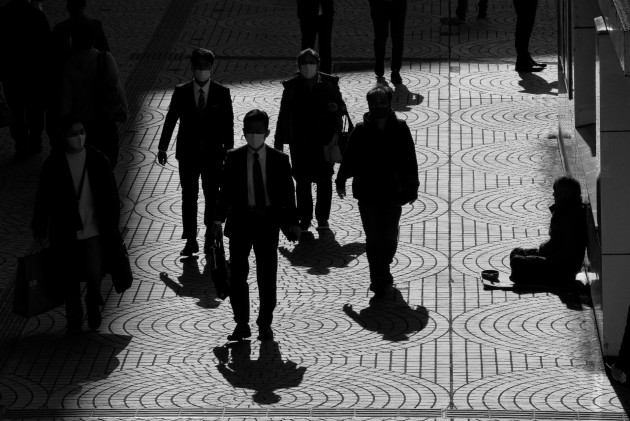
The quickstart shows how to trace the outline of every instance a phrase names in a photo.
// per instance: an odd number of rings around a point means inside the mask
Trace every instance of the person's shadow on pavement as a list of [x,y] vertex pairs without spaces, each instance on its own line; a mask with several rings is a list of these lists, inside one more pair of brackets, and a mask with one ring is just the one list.
[[371,298],[369,307],[363,309],[358,312],[354,310],[351,304],[344,304],[343,311],[364,329],[376,332],[382,335],[384,340],[395,341],[395,342],[408,340],[410,335],[422,330],[427,326],[429,319],[428,310],[422,306],[411,306],[403,299],[402,295],[398,289],[390,287],[384,297],[377,299]]
[[180,259],[183,264],[183,271],[181,275],[177,277],[177,281],[171,279],[166,272],[160,273],[160,278],[165,285],[175,292],[178,296],[195,298],[199,299],[197,305],[204,308],[217,308],[220,303],[210,280],[209,275],[206,271],[202,274],[199,267],[198,256],[192,256]]
[[236,388],[250,389],[254,391],[253,401],[260,404],[272,404],[280,402],[282,397],[273,391],[280,389],[285,389],[300,386],[307,367],[298,367],[294,361],[283,361],[278,343],[274,341],[264,341],[260,342],[259,356],[257,360],[251,360],[251,341],[241,341],[239,342],[232,342],[222,346],[214,348],[214,353],[219,361],[217,369],[232,386]]
[[295,247],[291,250],[283,246],[279,246],[279,252],[283,256],[294,266],[309,267],[307,273],[317,275],[324,275],[330,273],[330,267],[340,268],[347,267],[350,262],[358,257],[365,252],[365,244],[357,242],[342,245],[336,241],[333,230],[319,230],[317,240],[311,232],[304,233]]
[[521,80],[517,83],[524,89],[518,92],[522,93],[526,93],[538,95],[544,95],[542,94],[553,95],[559,95],[555,92],[553,92],[554,88],[557,92],[558,87],[558,81],[548,82],[540,76],[534,73],[520,73]]

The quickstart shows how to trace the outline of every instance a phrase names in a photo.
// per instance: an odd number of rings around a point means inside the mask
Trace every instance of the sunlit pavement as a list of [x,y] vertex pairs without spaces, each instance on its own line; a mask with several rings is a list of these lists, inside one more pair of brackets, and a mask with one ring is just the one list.
[[[383,301],[371,302],[364,237],[355,200],[334,198],[329,232],[312,231],[298,244],[280,241],[277,308],[274,321],[275,341],[225,344],[234,327],[229,302],[217,298],[202,255],[182,260],[179,179],[173,141],[168,164],[163,168],[156,163],[157,143],[174,85],[190,78],[189,54],[196,45],[211,48],[218,57],[213,78],[232,90],[237,146],[244,143],[240,136],[243,114],[255,107],[270,113],[273,133],[284,80],[294,72],[300,37],[294,1],[269,0],[189,1],[144,0],[131,2],[92,1],[92,14],[102,20],[126,81],[133,113],[131,120],[124,128],[120,162],[116,171],[122,201],[122,223],[136,278],[132,289],[118,296],[107,277],[103,283],[104,322],[97,332],[66,336],[63,307],[27,320],[11,314],[12,287],[17,257],[29,250],[32,201],[44,153],[25,162],[14,161],[8,129],[0,129],[0,325],[1,402],[5,418],[72,419],[297,419],[623,419],[628,393],[611,384],[604,371],[589,300],[561,293],[485,290],[478,278],[480,270],[494,268],[507,273],[509,251],[516,246],[535,246],[547,236],[552,181],[564,171],[557,140],[558,98],[555,1],[541,0],[530,51],[536,59],[549,65],[544,72],[520,75],[514,71],[513,31],[515,19],[511,0],[491,1],[487,19],[476,19],[476,3],[470,0],[468,21],[458,26],[447,23],[456,1],[409,1],[401,85],[395,86],[394,108],[412,129],[420,171],[420,200],[403,208],[398,253],[392,269],[396,286]],[[333,52],[334,70],[355,123],[367,110],[365,95],[375,81],[372,69],[372,31],[367,0],[337,0]],[[53,24],[65,18],[63,0],[46,0],[46,13]],[[258,313],[255,281],[252,285],[252,322]]]

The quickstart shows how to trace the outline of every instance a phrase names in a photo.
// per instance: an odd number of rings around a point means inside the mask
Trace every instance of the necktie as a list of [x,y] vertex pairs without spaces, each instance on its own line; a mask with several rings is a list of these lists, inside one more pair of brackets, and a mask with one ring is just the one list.
[[258,153],[254,153],[253,174],[255,204],[257,211],[263,211],[266,206],[266,202],[265,193],[262,170],[260,161]]
[[199,112],[202,113],[204,112],[205,108],[205,98],[203,89],[200,88],[199,91],[198,104],[197,104]]

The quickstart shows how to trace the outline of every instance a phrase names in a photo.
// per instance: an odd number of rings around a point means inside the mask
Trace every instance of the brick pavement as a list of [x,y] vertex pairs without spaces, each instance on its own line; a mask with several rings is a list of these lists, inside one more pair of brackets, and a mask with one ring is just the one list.
[[[629,395],[613,387],[603,371],[591,308],[562,294],[485,291],[476,279],[480,270],[493,267],[507,272],[507,254],[515,245],[535,245],[546,236],[552,180],[564,171],[557,139],[557,79],[554,2],[542,0],[531,49],[538,60],[550,63],[546,71],[521,77],[513,71],[513,12],[510,0],[491,1],[488,20],[472,18],[457,28],[444,23],[454,5],[445,0],[410,1],[402,85],[396,88],[395,109],[412,129],[420,170],[420,200],[402,211],[399,249],[393,269],[396,288],[384,302],[370,306],[364,240],[355,200],[334,198],[330,234],[313,233],[297,245],[281,241],[275,342],[225,345],[225,337],[234,327],[228,302],[217,300],[202,258],[180,259],[179,181],[173,156],[165,168],[155,164],[156,144],[174,85],[189,78],[188,55],[195,45],[208,46],[220,56],[214,78],[231,89],[236,119],[237,145],[242,143],[239,124],[246,111],[257,106],[269,112],[275,125],[283,80],[292,74],[300,37],[292,0],[162,1],[115,2],[103,1],[92,12],[104,21],[130,93],[134,119],[125,126],[117,177],[121,194],[123,223],[137,279],[131,290],[117,296],[107,278],[103,285],[104,323],[97,333],[65,337],[63,308],[26,320],[10,314],[11,285],[16,259],[31,244],[28,224],[41,156],[22,163],[12,162],[7,130],[0,130],[0,233],[0,270],[2,337],[0,395],[6,418],[71,419],[318,419],[573,419],[580,418],[623,419]],[[374,82],[371,67],[371,28],[366,1],[338,0],[333,49],[336,74],[355,122],[366,110],[364,95]],[[45,5],[52,22],[63,18],[62,0],[48,0]]]

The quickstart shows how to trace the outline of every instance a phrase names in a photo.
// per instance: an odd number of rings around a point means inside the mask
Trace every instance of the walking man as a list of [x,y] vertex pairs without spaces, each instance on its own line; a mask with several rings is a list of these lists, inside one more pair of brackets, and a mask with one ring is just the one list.
[[391,82],[394,84],[402,84],[402,79],[400,73],[402,65],[402,56],[404,45],[404,34],[407,6],[407,0],[370,0],[370,12],[374,30],[375,73],[379,83],[384,82],[384,71],[385,49],[390,30],[391,28],[392,46],[391,73]]
[[183,230],[182,237],[186,243],[180,255],[189,257],[200,250],[197,240],[197,226],[199,183],[200,177],[205,200],[204,223],[206,227],[204,253],[213,243],[211,230],[213,215],[218,193],[220,174],[227,151],[233,148],[234,143],[232,102],[229,89],[211,80],[214,55],[210,50],[199,48],[194,51],[191,58],[191,65],[194,75],[193,79],[175,87],[164,125],[158,148],[158,161],[161,166],[167,163],[167,152],[171,138],[178,120],[180,121],[175,156],[179,163],[179,173],[182,192],[182,214]]
[[279,231],[281,226],[290,241],[298,241],[300,234],[298,223],[293,182],[289,157],[264,143],[269,134],[269,116],[263,111],[255,109],[247,113],[244,119],[244,134],[248,144],[228,152],[221,179],[219,198],[215,214],[214,235],[219,236],[222,232],[222,223],[226,221],[225,234],[230,240],[229,249],[231,275],[230,300],[237,326],[227,340],[241,340],[251,336],[249,324],[250,309],[249,302],[249,289],[247,280],[249,270],[248,257],[253,247],[256,258],[256,271],[260,302],[260,308],[257,324],[259,328],[259,340],[273,340],[272,320],[276,302],[276,291]]
[[339,197],[343,199],[346,195],[346,179],[353,178],[352,188],[354,198],[358,200],[359,211],[366,237],[366,249],[371,281],[370,290],[374,292],[376,298],[382,297],[393,282],[390,266],[396,253],[398,237],[398,227],[402,211],[402,205],[412,203],[417,199],[419,183],[418,168],[414,143],[410,130],[404,121],[398,119],[391,107],[392,91],[388,87],[378,86],[368,91],[367,98],[369,112],[365,114],[363,122],[357,124],[350,136],[347,148],[336,179],[336,187]]
[[320,67],[321,71],[327,74],[331,74],[332,70],[331,48],[334,10],[333,0],[297,0],[298,17],[300,22],[301,38],[301,51],[309,48],[314,49],[316,37],[318,36],[319,52],[321,59]]

